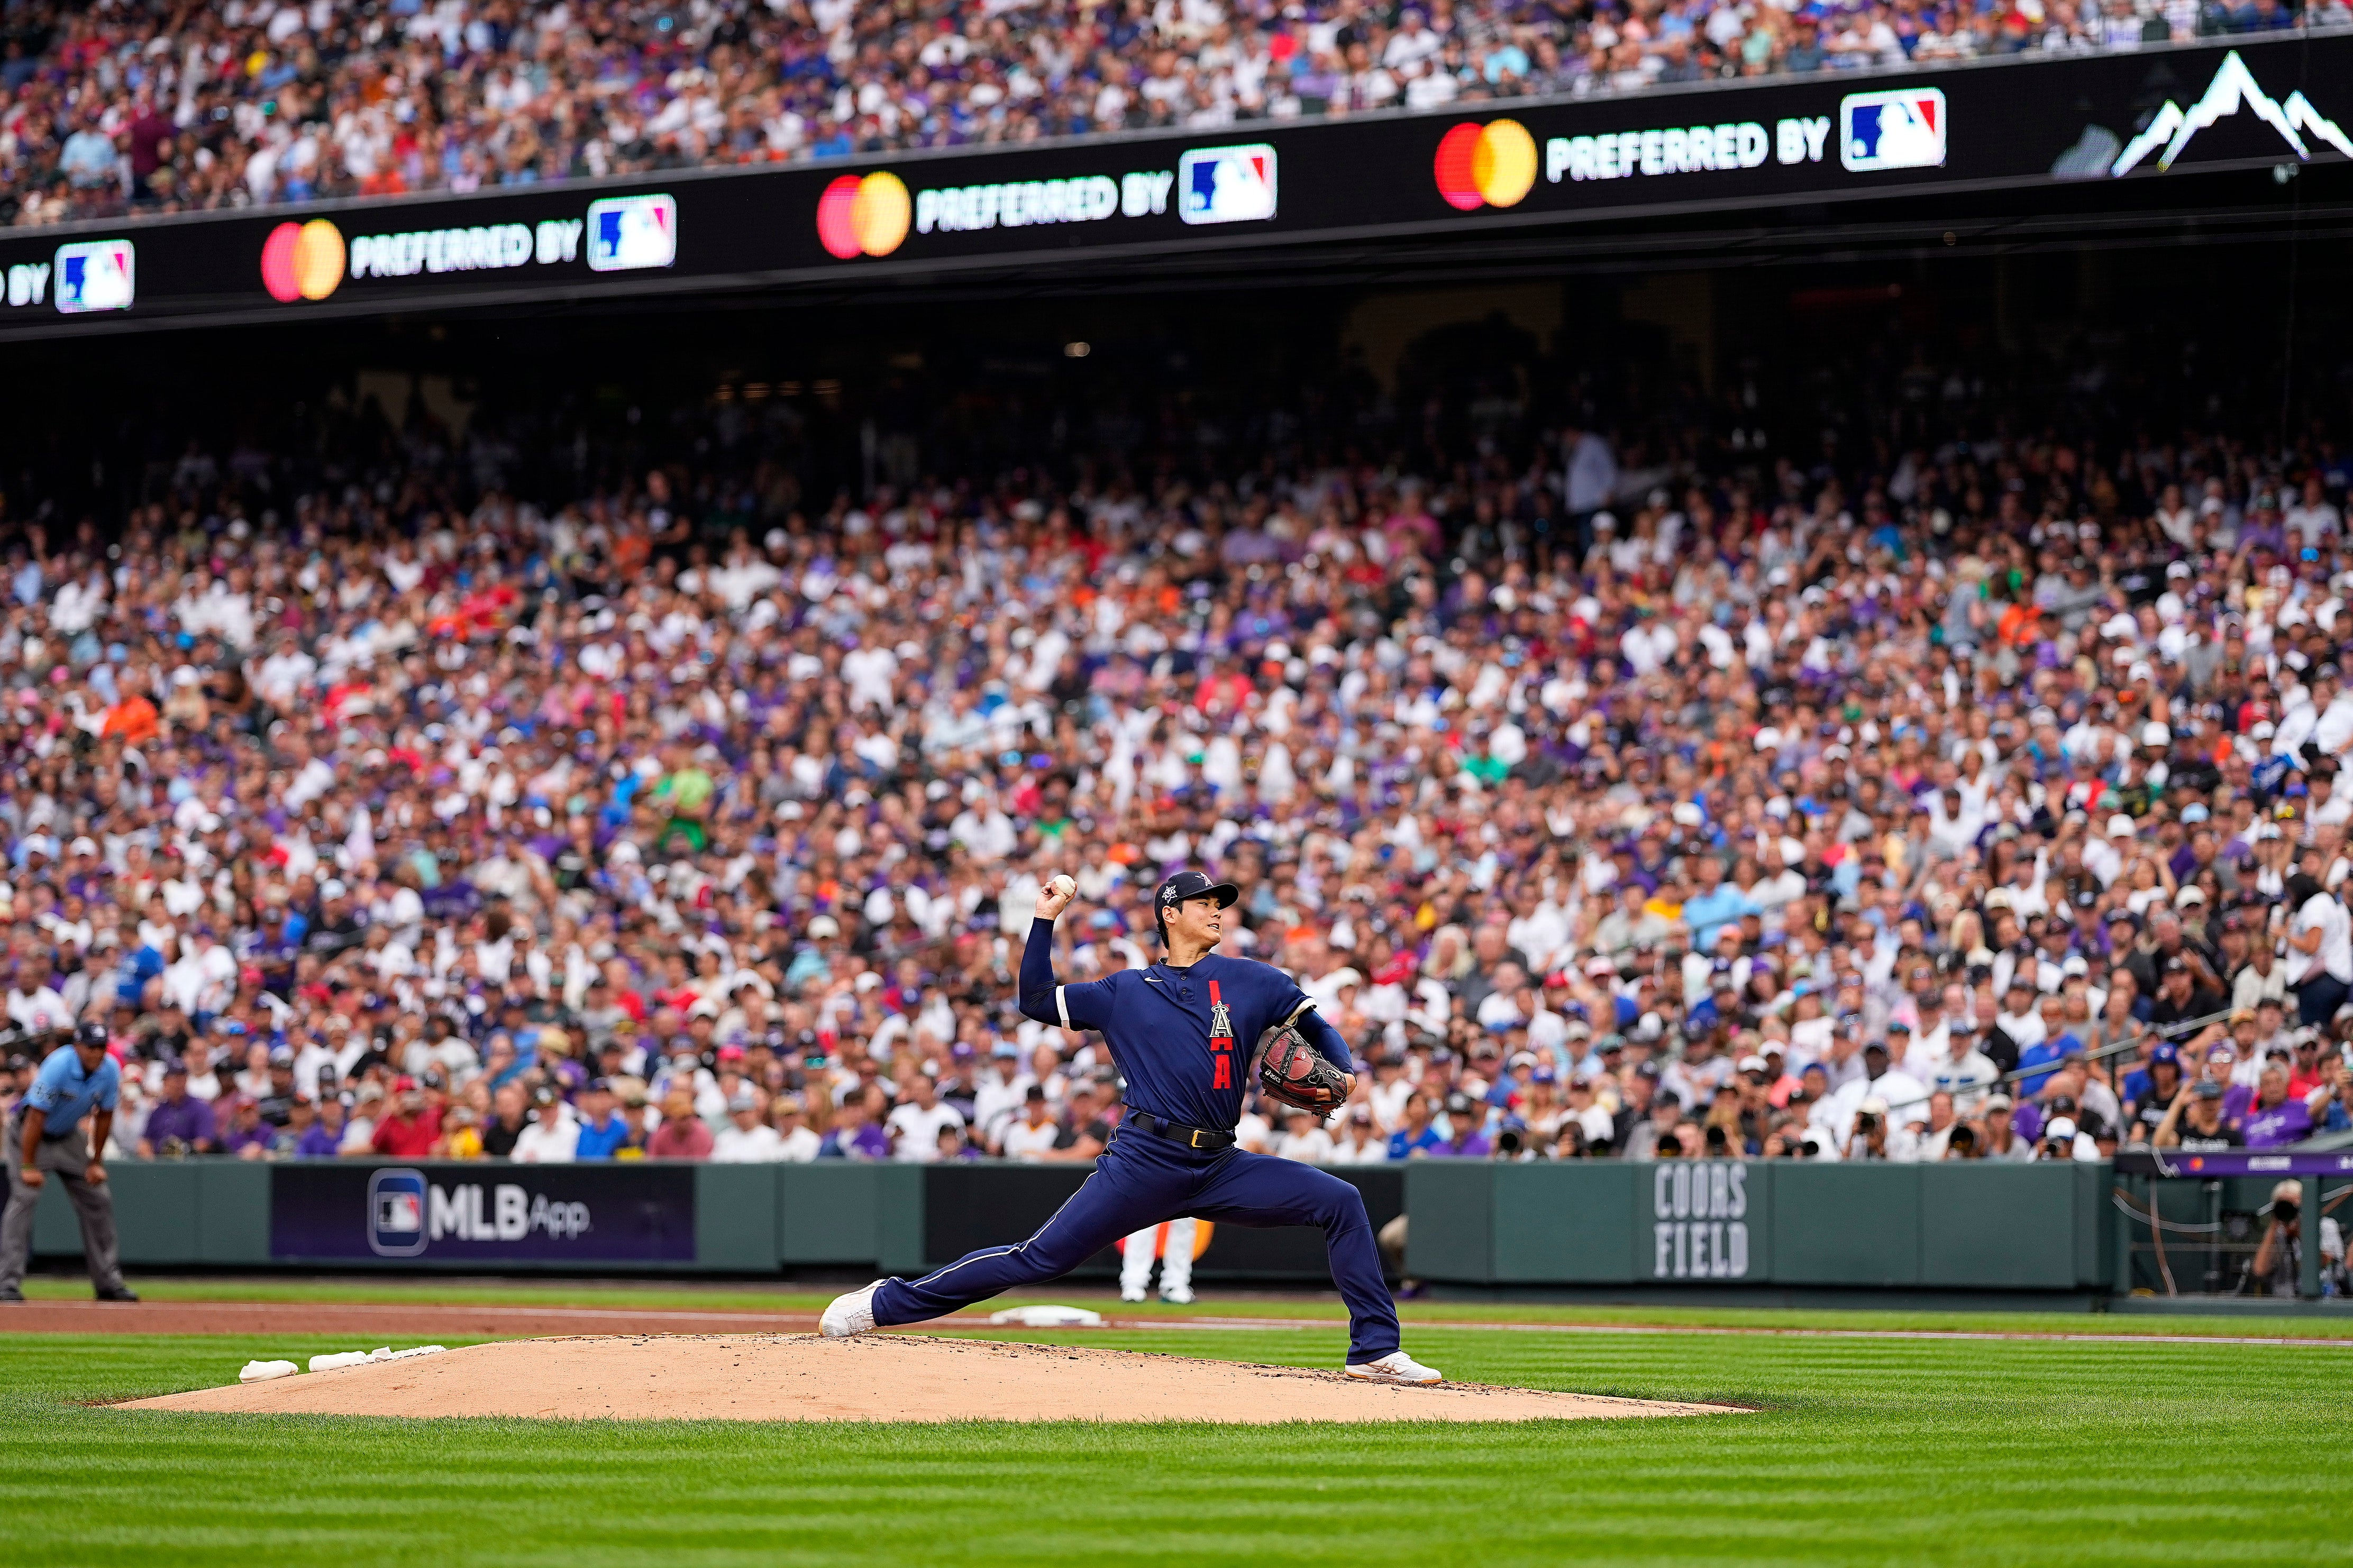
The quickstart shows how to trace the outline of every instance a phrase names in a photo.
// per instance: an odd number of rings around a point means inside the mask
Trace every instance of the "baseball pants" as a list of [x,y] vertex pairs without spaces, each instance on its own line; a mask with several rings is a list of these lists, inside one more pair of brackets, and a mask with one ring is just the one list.
[[1350,1313],[1349,1364],[1361,1364],[1395,1352],[1400,1345],[1398,1322],[1361,1196],[1353,1185],[1313,1166],[1234,1149],[1200,1152],[1129,1127],[1122,1127],[1079,1190],[1032,1237],[1018,1244],[977,1250],[919,1279],[885,1279],[871,1297],[875,1323],[883,1327],[925,1321],[1018,1288],[1043,1283],[1066,1274],[1121,1237],[1166,1220],[1190,1216],[1248,1227],[1306,1225],[1324,1230],[1330,1269]]
[[[60,1139],[42,1139],[37,1146],[37,1166],[54,1181],[61,1181],[79,1220],[86,1262],[93,1283],[100,1289],[120,1289],[123,1285],[111,1194],[107,1185],[90,1184],[85,1175],[90,1157],[85,1135],[79,1129]],[[8,1200],[0,1218],[0,1289],[19,1288],[28,1263],[39,1190],[25,1184],[21,1172],[21,1125],[13,1120],[6,1126]]]
[[1121,1287],[1124,1296],[1143,1294],[1147,1290],[1156,1246],[1161,1252],[1162,1294],[1166,1296],[1188,1290],[1196,1242],[1196,1220],[1189,1216],[1167,1221],[1165,1246],[1160,1246],[1160,1226],[1147,1226],[1132,1234],[1126,1240],[1121,1268]]

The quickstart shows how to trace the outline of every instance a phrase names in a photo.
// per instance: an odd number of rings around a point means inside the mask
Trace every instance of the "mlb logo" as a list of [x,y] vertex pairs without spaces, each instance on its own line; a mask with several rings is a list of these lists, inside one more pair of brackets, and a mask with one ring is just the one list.
[[677,203],[670,195],[647,195],[603,199],[591,204],[586,216],[587,261],[592,269],[601,272],[671,267],[675,260],[677,243]]
[[1177,179],[1179,216],[1186,224],[1198,225],[1271,220],[1275,216],[1277,197],[1277,154],[1271,144],[1250,145],[1189,151],[1181,155]]
[[372,1173],[367,1190],[367,1237],[372,1251],[382,1257],[414,1257],[424,1253],[427,1246],[427,1184],[423,1173],[411,1168],[390,1168]]
[[1842,99],[1840,114],[1841,160],[1849,172],[1937,167],[1947,161],[1947,118],[1945,96],[1939,89],[1915,88],[1851,94]]
[[55,255],[55,305],[62,314],[129,310],[135,294],[135,250],[127,238],[71,243],[59,247]]

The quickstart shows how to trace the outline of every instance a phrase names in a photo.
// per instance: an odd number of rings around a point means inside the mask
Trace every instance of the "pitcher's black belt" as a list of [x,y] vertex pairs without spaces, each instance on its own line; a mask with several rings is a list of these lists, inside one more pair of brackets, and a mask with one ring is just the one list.
[[1220,1151],[1232,1147],[1237,1142],[1236,1133],[1187,1126],[1131,1108],[1127,1120],[1130,1124],[1196,1150]]

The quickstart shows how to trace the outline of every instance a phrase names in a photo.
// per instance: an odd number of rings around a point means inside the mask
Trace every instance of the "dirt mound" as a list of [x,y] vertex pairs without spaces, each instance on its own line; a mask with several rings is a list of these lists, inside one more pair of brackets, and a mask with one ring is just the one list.
[[829,1342],[809,1334],[558,1337],[482,1344],[425,1357],[129,1402],[123,1408],[285,1414],[659,1419],[950,1421],[961,1419],[1270,1422],[1420,1420],[1482,1421],[1711,1414],[1726,1407],[1586,1396],[1460,1384],[1412,1388],[1363,1383],[1332,1373],[1095,1349],[885,1335]]

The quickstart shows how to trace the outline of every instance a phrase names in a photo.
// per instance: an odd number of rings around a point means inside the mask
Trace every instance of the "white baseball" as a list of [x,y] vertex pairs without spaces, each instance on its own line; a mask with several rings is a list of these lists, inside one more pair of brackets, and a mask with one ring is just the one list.
[[1066,899],[1074,897],[1077,889],[1074,879],[1067,874],[1057,874],[1050,880],[1049,886],[1050,890]]

